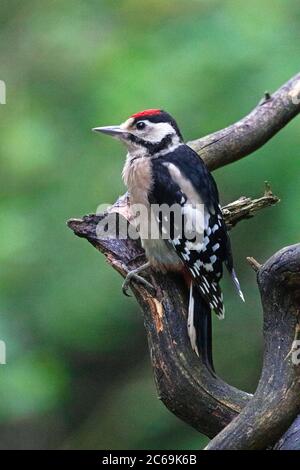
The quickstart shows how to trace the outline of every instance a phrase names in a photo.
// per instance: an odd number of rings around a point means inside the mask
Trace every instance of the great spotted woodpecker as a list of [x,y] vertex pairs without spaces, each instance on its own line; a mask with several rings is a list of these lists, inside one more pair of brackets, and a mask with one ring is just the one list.
[[[149,267],[162,271],[181,271],[188,282],[190,291],[187,328],[192,348],[198,355],[202,350],[205,339],[203,331],[207,326],[207,319],[213,309],[220,319],[224,317],[223,297],[219,283],[223,273],[223,262],[231,274],[240,296],[244,299],[239,283],[234,270],[230,242],[220,206],[217,186],[212,176],[201,158],[188,146],[184,143],[182,135],[175,120],[165,111],[157,109],[149,109],[133,115],[119,126],[99,127],[92,129],[117,138],[126,145],[128,152],[123,172],[123,179],[128,188],[131,205],[137,204],[146,206],[149,215],[153,204],[172,206],[178,204],[182,213],[184,222],[198,230],[195,224],[195,212],[201,204],[204,209],[203,215],[202,239],[187,239],[183,232],[181,237],[170,234],[169,239],[146,237],[140,237],[148,262],[139,268],[129,273],[123,286],[126,292],[129,282],[134,278],[138,281],[148,283],[138,274]],[[208,362],[212,361],[210,356]]]

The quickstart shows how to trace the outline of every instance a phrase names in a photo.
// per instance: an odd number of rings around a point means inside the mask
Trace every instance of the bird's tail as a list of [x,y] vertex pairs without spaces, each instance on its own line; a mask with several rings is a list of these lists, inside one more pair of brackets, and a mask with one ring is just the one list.
[[192,347],[196,354],[201,357],[204,364],[214,373],[214,368],[212,354],[212,328],[211,309],[200,293],[198,287],[191,282],[190,287],[190,291],[188,315],[188,333]]
[[232,278],[236,288],[239,294],[239,295],[243,302],[245,302],[245,299],[243,293],[241,289],[240,284],[234,269],[232,267],[231,274]]

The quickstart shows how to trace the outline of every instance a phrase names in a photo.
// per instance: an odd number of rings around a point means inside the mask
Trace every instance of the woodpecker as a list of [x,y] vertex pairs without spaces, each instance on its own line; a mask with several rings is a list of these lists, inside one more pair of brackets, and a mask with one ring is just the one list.
[[[219,195],[215,180],[198,154],[185,144],[177,123],[167,112],[159,109],[149,109],[132,115],[119,126],[99,127],[92,129],[119,139],[129,149],[123,171],[123,180],[128,188],[130,204],[141,204],[146,207],[149,216],[153,204],[179,205],[185,224],[200,232],[194,220],[199,206],[204,207],[202,232],[200,240],[188,239],[183,232],[181,237],[172,235],[171,229],[169,239],[145,237],[141,237],[141,242],[146,254],[147,263],[129,273],[126,278],[123,287],[125,293],[130,282],[134,279],[149,286],[148,282],[138,274],[150,267],[163,272],[174,271],[182,273],[189,284],[189,302],[187,328],[192,348],[199,355],[203,349],[203,343],[207,340],[204,331],[207,327],[207,319],[213,310],[219,318],[224,318],[223,297],[219,283],[222,277],[224,263],[231,275],[241,298],[244,299],[234,268],[230,242],[219,202]],[[206,361],[213,367],[211,357],[205,357]]]

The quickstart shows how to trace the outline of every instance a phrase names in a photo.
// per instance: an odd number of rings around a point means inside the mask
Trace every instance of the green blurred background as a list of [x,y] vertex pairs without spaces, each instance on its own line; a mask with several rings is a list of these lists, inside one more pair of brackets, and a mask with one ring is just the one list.
[[[177,419],[157,400],[140,311],[135,301],[123,297],[120,290],[121,280],[89,244],[74,237],[65,224],[67,219],[95,211],[99,203],[113,202],[124,190],[120,175],[126,151],[113,140],[91,133],[91,127],[119,123],[132,113],[150,107],[164,108],[176,117],[186,139],[192,139],[221,128],[237,120],[257,104],[265,90],[273,91],[299,70],[300,8],[298,0],[209,1],[201,0],[96,0],[28,1],[2,0],[0,8],[0,77],[7,85],[7,105],[0,105],[1,126],[0,133],[1,240],[0,247],[0,338],[7,344],[7,365],[0,366],[0,448],[149,449],[196,449],[205,445],[207,439]],[[299,242],[299,120],[295,120],[255,155],[215,172],[223,204],[244,195],[261,196],[264,180],[269,180],[275,193],[282,198],[281,204],[238,226],[231,234],[236,265],[246,298],[243,306],[228,280],[223,281],[228,317],[223,323],[214,319],[216,367],[220,375],[232,384],[248,391],[254,391],[260,373],[262,348],[260,303],[254,275],[244,259],[250,254],[262,262],[282,246]]]

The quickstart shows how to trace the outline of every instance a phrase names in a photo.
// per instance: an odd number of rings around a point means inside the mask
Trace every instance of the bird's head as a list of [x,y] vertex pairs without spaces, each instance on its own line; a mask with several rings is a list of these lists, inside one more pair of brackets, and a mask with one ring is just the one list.
[[103,133],[118,139],[124,143],[128,149],[130,153],[134,154],[138,153],[152,155],[160,154],[181,144],[183,139],[180,131],[175,120],[165,111],[157,109],[149,109],[132,115],[124,122],[120,125],[116,126],[97,127],[92,130]]

